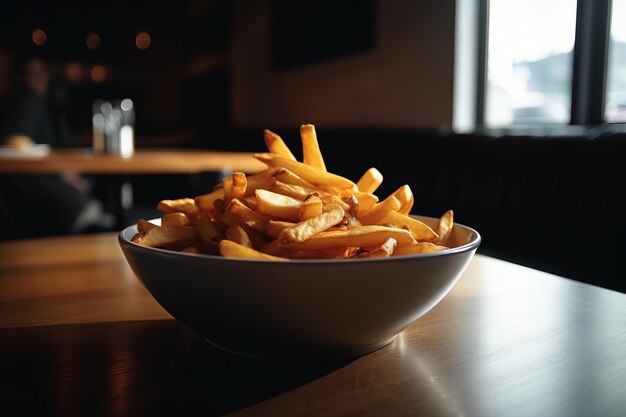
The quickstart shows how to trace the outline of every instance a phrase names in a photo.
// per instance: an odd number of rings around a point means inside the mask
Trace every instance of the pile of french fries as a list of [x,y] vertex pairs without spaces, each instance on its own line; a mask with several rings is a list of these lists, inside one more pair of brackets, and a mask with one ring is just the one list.
[[414,200],[410,187],[406,184],[381,201],[374,193],[383,181],[383,175],[375,168],[368,169],[357,183],[327,171],[319,146],[314,125],[307,124],[300,127],[303,150],[303,161],[299,163],[280,136],[268,130],[264,130],[264,137],[269,153],[255,154],[256,158],[268,166],[264,171],[248,176],[241,172],[235,172],[208,194],[195,197],[160,201],[157,208],[164,213],[160,227],[145,220],[138,221],[138,233],[133,240],[137,244],[192,253],[219,254],[226,257],[266,260],[355,258],[376,258],[437,252],[445,249],[453,226],[453,211],[448,211],[439,220],[435,231],[424,223],[409,216]]

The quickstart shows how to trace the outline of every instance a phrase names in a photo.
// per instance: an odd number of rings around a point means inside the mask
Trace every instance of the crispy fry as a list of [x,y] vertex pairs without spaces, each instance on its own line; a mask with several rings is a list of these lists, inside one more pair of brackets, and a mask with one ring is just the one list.
[[358,190],[365,193],[374,193],[378,187],[382,184],[383,180],[383,176],[377,169],[372,167],[366,171],[357,183]]
[[137,228],[139,233],[143,233],[153,228],[159,227],[158,226],[144,219],[139,219],[137,223]]
[[267,226],[266,234],[272,238],[276,239],[284,229],[294,226],[296,223],[281,221],[270,220]]
[[377,196],[373,194],[369,193],[360,192],[356,192],[350,195],[354,196],[358,201],[358,212],[364,214],[371,210],[379,200]]
[[410,231],[416,240],[421,241],[436,241],[440,236],[431,229],[431,228],[421,221],[399,213],[391,211],[386,213],[379,221],[379,224],[394,224],[400,227],[406,226]]
[[333,206],[328,206],[326,211],[314,217],[305,220],[291,227],[284,229],[279,236],[279,240],[281,243],[304,242],[318,233],[324,231],[340,222],[344,216],[344,211],[339,205],[331,205]]
[[312,195],[304,201],[300,207],[298,218],[300,222],[311,218],[316,217],[322,214],[323,204],[321,199],[314,195]]
[[389,238],[380,246],[369,251],[356,256],[358,258],[382,258],[391,256],[395,249],[397,245],[397,241],[393,238]]
[[231,201],[232,197],[233,181],[231,175],[231,177],[224,179],[223,184],[222,182],[224,193],[224,199],[225,203],[227,203]]
[[217,200],[223,200],[225,197],[224,187],[219,187],[221,188],[216,189],[210,193],[198,196],[194,198],[195,203],[201,211],[214,211],[214,202]]
[[303,250],[289,253],[288,258],[293,259],[343,259],[348,258],[353,256],[354,248],[332,248],[321,250]]
[[237,199],[241,200],[246,195],[247,182],[246,175],[242,172],[233,172],[232,177],[232,188],[230,194],[230,199]]
[[192,241],[197,238],[198,233],[194,227],[184,227],[162,226],[160,227],[156,227],[138,235],[136,237],[133,241],[141,245],[151,247],[158,247]]
[[275,179],[283,183],[292,185],[296,185],[304,188],[311,189],[315,189],[315,185],[303,179],[297,175],[287,169],[283,168],[279,168],[274,171],[273,175]]
[[303,149],[303,162],[308,165],[312,166],[326,172],[327,170],[320,150],[314,125],[310,124],[305,124],[300,127],[301,138]]
[[300,200],[305,200],[309,195],[316,194],[314,195],[321,194],[319,195],[325,194],[310,188],[292,184],[287,184],[277,180],[271,185],[271,191],[280,194],[286,195]]
[[181,250],[181,252],[198,254],[201,253],[200,249],[194,246],[189,246]]
[[253,246],[249,236],[242,227],[237,225],[233,225],[226,229],[225,234],[227,239],[234,242],[247,247],[252,248]]
[[226,213],[236,217],[254,229],[259,231],[265,233],[270,218],[262,214],[260,214],[254,211],[237,199],[233,199],[228,205],[226,209]]
[[205,242],[211,244],[216,244],[216,238],[223,233],[219,226],[212,220],[208,216],[205,212],[200,216],[199,216],[196,222],[196,229],[201,239]]
[[396,248],[391,256],[413,255],[418,254],[424,254],[428,253],[437,252],[448,249],[448,247],[442,246],[437,245],[429,242],[421,242],[417,243]]
[[188,198],[182,198],[175,200],[163,200],[159,202],[157,206],[157,210],[162,211],[168,213],[172,213],[181,212],[193,217],[197,216],[201,212],[196,205],[194,199]]
[[238,258],[250,259],[259,260],[286,260],[288,259],[274,256],[259,252],[254,249],[250,248],[228,240],[222,240],[219,244],[219,250],[221,255],[225,257]]
[[335,195],[328,195],[320,194],[319,196],[324,206],[334,205],[338,205],[345,211],[349,211],[350,209],[350,205],[348,204],[339,197]]
[[412,191],[408,185],[404,185],[396,190],[392,195],[398,199],[401,204],[401,206],[397,211],[402,214],[407,215],[409,214],[413,206],[414,202],[414,197]]
[[439,237],[436,243],[439,245],[447,245],[448,240],[453,227],[453,222],[454,214],[452,210],[449,210],[441,216],[438,222],[437,227],[437,233]]
[[392,237],[397,241],[399,246],[411,244],[416,242],[412,235],[407,231],[403,229],[395,229],[376,225],[374,226],[366,226],[350,229],[343,231],[330,231],[321,232],[303,242],[283,244],[278,240],[272,241],[260,250],[268,254],[279,255],[300,250],[319,250],[334,247],[357,247],[377,245],[382,245],[388,238]]
[[251,209],[256,211],[258,207],[258,202],[256,198],[256,196],[252,195],[252,196],[243,197],[242,202]]
[[302,201],[266,190],[258,189],[256,193],[258,204],[258,211],[263,214],[290,221],[298,222],[298,217],[300,206],[302,205]]
[[195,218],[187,215],[183,213],[177,212],[179,213],[167,213],[161,217],[161,226],[192,226],[195,222]]
[[273,168],[286,168],[305,180],[315,185],[324,184],[342,189],[347,189],[352,190],[357,186],[351,181],[338,175],[330,173],[309,165],[295,161],[288,160],[277,155],[269,153],[259,153],[254,156],[262,162]]
[[268,167],[263,171],[247,177],[243,172],[235,172],[210,192],[192,199],[162,200],[157,207],[166,213],[162,217],[160,227],[143,220],[137,223],[138,233],[133,239],[136,243],[192,253],[220,253],[224,256],[254,259],[282,259],[273,256],[282,256],[295,259],[368,258],[439,251],[449,244],[453,221],[452,210],[443,215],[436,226],[437,233],[426,224],[408,215],[414,205],[414,197],[409,185],[401,186],[381,202],[374,193],[383,181],[382,174],[375,168],[368,169],[356,184],[341,176],[327,172],[313,125],[301,125],[304,162],[298,162],[283,140],[273,132],[266,130],[262,133],[270,153],[259,153],[254,156]]
[[258,189],[268,189],[271,185],[274,179],[272,175],[274,171],[269,169],[260,172],[256,174],[246,177],[247,183],[246,191],[244,196],[254,196],[255,191]]
[[362,224],[369,225],[377,224],[385,215],[392,211],[397,211],[401,207],[401,203],[395,196],[391,195],[386,199],[379,203],[378,203],[370,210],[365,214],[358,217]]
[[265,143],[269,151],[282,157],[291,160],[296,161],[296,158],[287,146],[281,137],[275,133],[267,129],[263,133]]
[[343,199],[347,202],[348,206],[349,204],[349,209],[348,213],[352,218],[356,218],[359,208],[359,202],[357,198],[353,195],[350,196]]

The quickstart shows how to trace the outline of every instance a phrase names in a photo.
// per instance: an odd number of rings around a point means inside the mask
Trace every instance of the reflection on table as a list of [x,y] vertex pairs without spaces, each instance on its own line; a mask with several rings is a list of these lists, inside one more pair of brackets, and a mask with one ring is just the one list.
[[141,286],[121,255],[114,233],[88,236],[30,240],[0,244],[0,344],[3,357],[12,359],[3,362],[4,394],[3,408],[7,414],[114,415],[219,415],[233,411],[238,415],[470,415],[490,416],[567,415],[625,415],[626,398],[622,393],[626,378],[626,295],[583,284],[477,254],[459,283],[438,306],[403,332],[391,345],[365,356],[344,361],[313,363],[274,363],[236,357],[207,346],[202,339],[172,319]]

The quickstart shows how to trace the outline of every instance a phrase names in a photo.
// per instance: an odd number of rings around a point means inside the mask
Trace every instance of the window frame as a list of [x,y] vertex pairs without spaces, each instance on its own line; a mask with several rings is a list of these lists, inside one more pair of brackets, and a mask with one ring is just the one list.
[[[472,16],[475,24],[470,35],[477,40],[471,47],[476,58],[473,63],[476,75],[473,89],[455,82],[455,90],[474,91],[474,96],[468,99],[474,103],[473,115],[468,116],[474,120],[473,130],[466,127],[457,129],[458,114],[453,114],[453,129],[466,133],[470,131],[484,134],[560,135],[583,135],[591,133],[622,132],[626,130],[626,122],[607,122],[605,118],[606,90],[611,24],[612,0],[577,0],[576,25],[572,64],[570,122],[566,124],[513,124],[498,128],[488,127],[485,123],[485,114],[487,77],[489,22],[489,8],[490,0],[457,0],[457,31],[460,27],[459,22],[463,17],[460,13],[459,3],[465,3],[465,10],[469,7],[475,8]],[[466,71],[467,63],[455,62],[455,71]],[[455,92],[455,100],[459,100],[459,94]],[[467,21],[462,29],[467,31]]]

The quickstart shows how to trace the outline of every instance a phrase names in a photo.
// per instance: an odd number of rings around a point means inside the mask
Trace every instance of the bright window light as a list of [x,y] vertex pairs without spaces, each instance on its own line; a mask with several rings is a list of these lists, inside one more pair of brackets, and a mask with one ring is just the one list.
[[626,20],[626,0],[612,0],[610,40],[607,75],[608,75],[606,93],[605,119],[610,122],[626,122],[626,26],[624,23]]
[[571,95],[572,63],[576,24],[576,0],[490,0],[487,60],[487,77],[485,103],[485,124],[489,127],[500,127],[516,124],[566,124],[570,121]]

